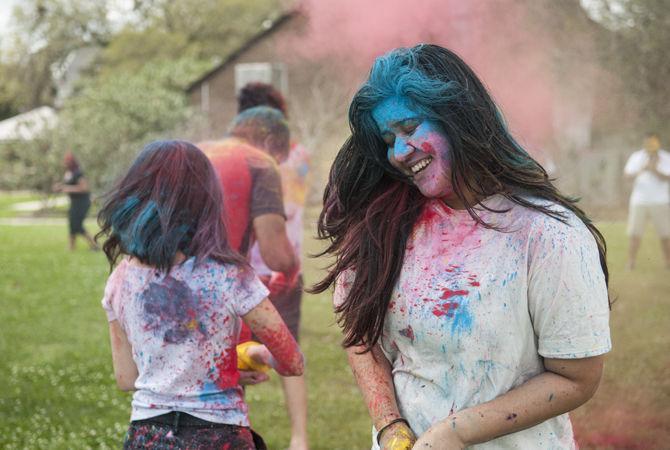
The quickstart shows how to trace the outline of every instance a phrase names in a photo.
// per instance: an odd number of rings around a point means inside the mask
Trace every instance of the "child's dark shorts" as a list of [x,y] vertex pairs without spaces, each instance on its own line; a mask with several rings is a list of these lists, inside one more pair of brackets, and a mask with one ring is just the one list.
[[247,427],[209,422],[181,412],[174,412],[143,420],[131,422],[124,441],[124,449],[148,449],[161,450],[166,449],[180,450],[184,449],[195,450],[223,449],[230,450],[268,450],[262,438]]

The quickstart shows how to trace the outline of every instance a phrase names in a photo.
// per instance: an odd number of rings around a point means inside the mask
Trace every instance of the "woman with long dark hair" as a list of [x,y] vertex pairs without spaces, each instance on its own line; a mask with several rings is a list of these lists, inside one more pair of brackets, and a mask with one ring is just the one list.
[[602,376],[603,354],[611,350],[604,238],[572,199],[558,192],[542,167],[512,138],[493,100],[473,71],[452,51],[433,45],[419,45],[409,49],[399,48],[375,60],[369,77],[353,98],[349,113],[351,134],[335,159],[324,196],[324,207],[319,220],[319,236],[331,242],[325,253],[336,257],[328,275],[312,289],[320,293],[335,284],[335,305],[350,363],[375,427],[373,448],[460,449],[471,445],[479,449],[574,448],[574,438],[567,413],[591,398]]

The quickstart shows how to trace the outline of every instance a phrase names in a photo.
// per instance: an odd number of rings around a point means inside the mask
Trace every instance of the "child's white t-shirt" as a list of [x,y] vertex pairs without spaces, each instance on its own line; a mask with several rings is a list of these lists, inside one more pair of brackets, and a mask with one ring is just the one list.
[[[500,226],[506,231],[489,229],[477,224],[465,210],[452,210],[439,200],[430,200],[417,222],[407,243],[403,267],[393,293],[385,321],[381,347],[391,364],[396,395],[401,414],[408,420],[414,432],[419,436],[432,425],[454,412],[492,400],[544,372],[543,357],[564,359],[583,358],[604,354],[611,349],[608,320],[609,316],[607,292],[595,240],[582,222],[572,213],[557,205],[551,205],[552,209],[566,214],[567,224],[534,210],[517,205],[501,196],[493,196],[484,203],[492,209],[512,209],[501,214],[480,209],[480,216],[488,223]],[[575,447],[569,416],[564,414],[527,429],[472,447],[478,449],[570,449]],[[354,276],[353,272],[346,272],[337,279],[334,302],[343,302]]]
[[109,277],[102,302],[109,321],[118,320],[132,347],[133,357],[139,371],[132,402],[131,420],[141,420],[174,411],[181,411],[212,422],[249,426],[246,406],[238,379],[236,347],[241,324],[241,318],[268,296],[268,290],[250,271],[244,272],[234,265],[209,260],[195,263],[195,258],[190,258],[181,264],[173,267],[169,275],[148,267],[136,265],[124,259]]

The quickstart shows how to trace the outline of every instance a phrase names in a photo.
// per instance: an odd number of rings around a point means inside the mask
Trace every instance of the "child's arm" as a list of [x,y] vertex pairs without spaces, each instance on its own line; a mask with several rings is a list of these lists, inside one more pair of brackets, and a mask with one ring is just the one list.
[[251,330],[268,349],[272,356],[266,363],[270,365],[282,376],[297,376],[302,375],[304,368],[303,356],[295,340],[271,302],[267,298],[242,317]]
[[109,321],[109,327],[114,371],[117,384],[120,390],[127,391],[135,390],[135,382],[139,374],[137,367],[132,357],[132,349],[124,331],[117,320]]

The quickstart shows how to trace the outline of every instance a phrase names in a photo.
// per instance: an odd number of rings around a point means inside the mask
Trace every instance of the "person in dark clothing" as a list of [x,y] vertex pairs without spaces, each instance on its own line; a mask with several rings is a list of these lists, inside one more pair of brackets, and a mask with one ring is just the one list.
[[67,152],[64,157],[64,166],[66,170],[62,183],[57,183],[54,187],[54,191],[59,192],[67,193],[70,198],[70,207],[68,212],[69,234],[69,247],[72,252],[75,248],[76,240],[76,236],[80,235],[84,237],[92,250],[99,250],[91,235],[85,229],[83,223],[89,210],[91,205],[90,194],[88,183],[82,172],[78,162],[72,152]]

